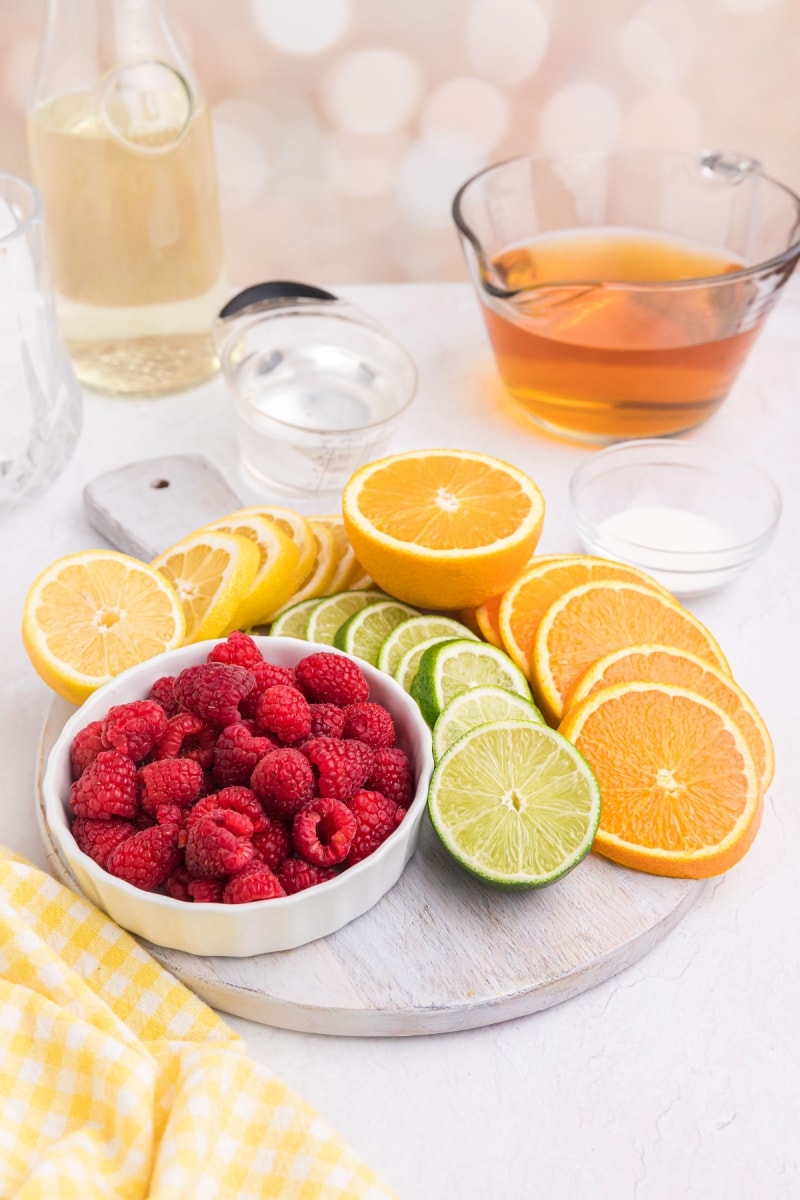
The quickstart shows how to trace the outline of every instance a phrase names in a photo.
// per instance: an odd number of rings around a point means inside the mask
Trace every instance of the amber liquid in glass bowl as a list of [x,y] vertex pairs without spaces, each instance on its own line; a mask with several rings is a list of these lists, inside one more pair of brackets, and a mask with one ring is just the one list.
[[507,389],[530,416],[551,429],[599,441],[656,436],[686,430],[705,421],[725,397],[759,331],[763,317],[740,331],[741,298],[735,289],[753,287],[752,282],[726,279],[724,287],[694,282],[690,287],[635,289],[590,283],[548,285],[548,281],[611,280],[622,285],[725,277],[745,266],[721,251],[665,235],[622,229],[569,231],[548,235],[505,251],[492,260],[493,273],[509,291],[534,288],[498,305],[487,291],[480,293],[484,316],[501,377]]

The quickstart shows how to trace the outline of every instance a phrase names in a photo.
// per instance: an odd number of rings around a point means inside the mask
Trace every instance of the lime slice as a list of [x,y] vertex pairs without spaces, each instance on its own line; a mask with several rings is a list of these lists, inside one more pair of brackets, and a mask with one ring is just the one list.
[[[301,640],[305,638],[305,628],[310,610],[318,601],[314,599],[308,599],[291,605],[283,610],[269,626],[269,636],[293,637]],[[259,633],[266,630],[266,626],[254,626],[250,633]]]
[[398,601],[386,599],[368,605],[352,615],[337,631],[333,641],[334,646],[375,666],[382,645],[386,638],[396,626],[410,617],[419,615],[418,610]]
[[444,639],[435,637],[419,643],[407,650],[397,665],[392,677],[410,694],[417,673],[420,660],[425,651],[432,646],[438,644]]
[[443,844],[462,866],[486,882],[502,888],[536,888],[555,882],[578,864],[591,849],[600,818],[600,795],[598,785],[584,758],[568,740],[542,723],[514,720],[478,725],[450,746],[437,764],[430,784],[428,805],[432,823]]
[[368,605],[380,600],[386,599],[385,593],[374,589],[348,591],[335,594],[317,600],[307,619],[304,636],[307,640],[333,646],[335,633],[350,617]]
[[544,719],[536,706],[516,693],[494,685],[484,685],[459,693],[450,700],[435,722],[432,739],[434,757],[437,761],[453,743],[477,725],[499,721],[524,720],[543,723]]
[[421,657],[416,678],[412,684],[411,693],[419,705],[425,719],[432,726],[442,711],[454,696],[475,687],[488,684],[504,688],[532,701],[530,688],[523,673],[504,652],[488,643],[464,639],[452,639],[430,647]]
[[392,675],[400,660],[408,650],[422,641],[437,638],[441,639],[462,638],[478,640],[477,636],[463,624],[452,618],[436,615],[411,617],[396,627],[383,643],[376,664],[380,670]]

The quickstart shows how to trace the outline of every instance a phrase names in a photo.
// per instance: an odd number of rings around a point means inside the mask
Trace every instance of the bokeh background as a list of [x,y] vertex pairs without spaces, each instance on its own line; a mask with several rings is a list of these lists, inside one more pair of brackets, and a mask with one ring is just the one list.
[[[270,277],[293,277],[315,282],[453,280],[466,274],[450,218],[450,203],[457,186],[483,165],[521,152],[649,143],[680,149],[722,149],[755,155],[777,178],[800,189],[800,0],[223,0],[166,0],[166,11],[195,66],[213,114],[224,216],[229,280],[234,287]],[[44,20],[44,0],[0,0],[0,168],[29,176],[24,126],[25,106]]]

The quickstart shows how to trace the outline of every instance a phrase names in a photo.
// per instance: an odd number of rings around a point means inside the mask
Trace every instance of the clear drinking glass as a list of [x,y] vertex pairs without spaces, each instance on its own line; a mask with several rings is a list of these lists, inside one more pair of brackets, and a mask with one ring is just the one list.
[[382,454],[414,397],[417,379],[415,364],[403,346],[365,312],[321,289],[287,281],[275,281],[250,287],[227,302],[214,325],[214,337],[232,398],[240,468],[247,485],[266,495],[276,491],[297,498],[338,493],[356,468]]
[[702,423],[722,403],[800,254],[800,197],[765,174],[754,160],[720,154],[684,154],[652,149],[521,157],[489,168],[467,181],[455,197],[453,213],[503,382],[513,398],[537,423],[573,438],[601,442],[677,433]]
[[224,279],[223,247],[211,119],[195,77],[176,40],[158,0],[47,0],[47,19],[29,112],[28,136],[33,175],[42,192],[50,270],[56,294],[59,321],[80,380],[93,389],[116,395],[159,395],[192,386],[216,372],[218,364],[210,334],[211,322],[228,294]]
[[61,339],[42,244],[42,216],[37,189],[13,176],[0,172],[0,508],[5,508],[43,489],[60,473],[73,452],[81,429],[82,395]]

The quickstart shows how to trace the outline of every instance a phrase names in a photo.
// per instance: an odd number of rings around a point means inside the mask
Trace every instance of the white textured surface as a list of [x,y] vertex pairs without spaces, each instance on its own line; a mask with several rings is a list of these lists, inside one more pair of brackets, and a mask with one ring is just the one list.
[[[231,1018],[253,1051],[320,1110],[397,1190],[403,1200],[575,1197],[579,1200],[794,1200],[800,1193],[800,955],[797,853],[800,842],[800,769],[796,766],[797,666],[800,659],[800,291],[784,297],[746,369],[746,377],[716,416],[691,437],[745,453],[766,467],[782,490],[786,509],[776,539],[760,563],[727,590],[690,604],[722,643],[737,679],[760,707],[776,742],[777,769],[760,835],[744,862],[709,887],[675,930],[649,955],[617,977],[544,1013],[480,1030],[414,1039],[351,1040],[285,1032]],[[156,453],[197,452],[216,457],[236,488],[224,385],[217,379],[197,393],[156,401],[86,400],[86,428],[74,461],[47,494],[0,522],[0,555],[3,562],[0,750],[4,767],[4,800],[0,810],[0,839],[44,866],[33,810],[34,749],[51,696],[29,667],[18,636],[22,600],[32,576],[55,556],[98,543],[81,510],[81,485],[99,472]],[[540,549],[553,552],[579,549],[568,527],[567,484],[570,471],[590,452],[538,434],[499,395],[476,304],[466,285],[410,285],[340,289],[385,321],[415,355],[422,379],[419,400],[392,448],[451,444],[493,451],[530,471],[545,493],[549,510]]]

